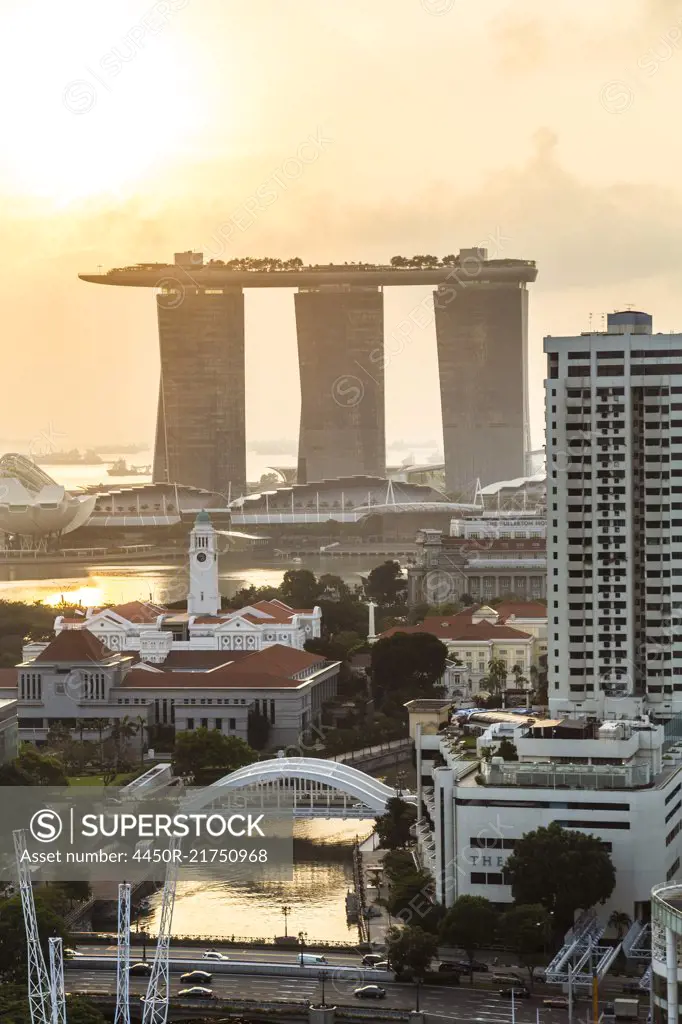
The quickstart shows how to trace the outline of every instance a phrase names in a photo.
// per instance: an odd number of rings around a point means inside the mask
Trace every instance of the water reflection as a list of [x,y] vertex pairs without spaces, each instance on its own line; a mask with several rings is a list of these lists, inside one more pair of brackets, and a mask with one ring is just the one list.
[[[364,839],[371,833],[374,821],[318,821],[298,822],[295,827],[295,859],[293,881],[254,881],[237,884],[226,882],[179,883],[173,918],[173,935],[201,935],[230,938],[269,939],[284,934],[284,920],[281,909],[284,904],[291,908],[287,925],[289,935],[306,932],[309,940],[357,942],[357,927],[346,922],[345,895],[352,886],[352,846],[357,838]],[[152,913],[145,920],[145,927],[154,935],[158,929],[161,893],[151,897]]]

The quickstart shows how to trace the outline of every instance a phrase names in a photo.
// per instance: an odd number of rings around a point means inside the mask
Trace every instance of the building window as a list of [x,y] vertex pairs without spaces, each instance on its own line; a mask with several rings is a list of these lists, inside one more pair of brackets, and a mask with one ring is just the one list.
[[216,718],[215,721],[215,729],[219,731],[222,731],[222,725],[223,721],[222,718]]
[[188,718],[187,721],[187,730],[193,730],[194,728],[194,718]]
[[236,719],[234,718],[229,718],[228,722],[229,730],[231,731],[235,731],[236,729]]
[[207,729],[208,727],[208,719],[206,718],[201,718],[201,727]]

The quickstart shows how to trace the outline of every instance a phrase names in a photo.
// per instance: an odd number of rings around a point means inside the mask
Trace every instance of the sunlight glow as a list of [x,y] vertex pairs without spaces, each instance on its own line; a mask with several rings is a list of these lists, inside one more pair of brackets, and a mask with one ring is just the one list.
[[43,603],[51,607],[58,607],[63,604],[71,606],[98,607],[104,603],[104,595],[103,591],[100,587],[90,586],[84,586],[74,590],[65,590],[61,592],[49,594],[42,598]]
[[[60,5],[29,0],[11,15],[11,26],[3,17],[5,38],[30,38],[32,61],[26,66],[26,49],[6,47],[0,67],[0,87],[7,99],[0,112],[0,139],[20,139],[20,145],[0,145],[0,184],[7,192],[50,199],[58,205],[108,192],[123,194],[142,179],[160,172],[189,145],[191,136],[201,128],[201,105],[191,75],[177,53],[172,31],[183,12],[151,15],[155,7],[147,7],[145,13],[113,19],[109,6],[92,5],[66,17]],[[171,10],[171,1],[156,8]]]

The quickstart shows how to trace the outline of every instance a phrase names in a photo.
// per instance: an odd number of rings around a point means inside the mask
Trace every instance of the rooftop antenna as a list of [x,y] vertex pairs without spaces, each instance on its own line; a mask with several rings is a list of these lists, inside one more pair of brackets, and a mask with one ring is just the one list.
[[593,314],[590,312],[588,315],[588,324],[589,332],[592,333],[593,319]]

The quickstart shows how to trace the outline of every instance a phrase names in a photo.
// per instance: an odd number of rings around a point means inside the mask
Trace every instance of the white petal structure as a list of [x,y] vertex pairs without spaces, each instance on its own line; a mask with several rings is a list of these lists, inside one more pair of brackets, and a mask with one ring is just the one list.
[[96,495],[73,495],[53,480],[29,458],[20,454],[10,453],[0,457],[0,530],[8,533],[29,536],[40,536],[51,533],[69,533],[85,523],[89,518],[95,506]]

